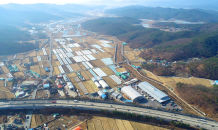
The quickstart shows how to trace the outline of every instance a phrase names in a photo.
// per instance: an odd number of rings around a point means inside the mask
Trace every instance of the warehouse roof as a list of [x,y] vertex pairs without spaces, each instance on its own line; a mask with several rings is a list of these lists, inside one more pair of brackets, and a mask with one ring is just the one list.
[[121,89],[121,93],[122,92],[128,96],[132,101],[135,101],[143,99],[143,96],[140,94],[130,86],[125,86]]
[[142,90],[146,92],[154,98],[159,102],[161,103],[162,102],[166,101],[170,99],[167,95],[158,89],[147,82],[141,82],[141,84],[140,82],[138,86],[142,89]]

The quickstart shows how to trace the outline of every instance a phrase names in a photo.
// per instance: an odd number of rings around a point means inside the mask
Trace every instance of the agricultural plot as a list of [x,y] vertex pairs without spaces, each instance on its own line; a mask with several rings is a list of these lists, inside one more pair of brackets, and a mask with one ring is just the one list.
[[124,68],[117,68],[116,70],[117,72],[121,72],[128,71]]
[[5,86],[5,82],[2,80],[0,80],[0,88],[1,86],[0,91],[1,89],[1,88]]
[[114,74],[112,70],[111,69],[107,67],[104,67],[100,69],[108,75],[113,75]]
[[[92,77],[90,72],[88,71],[84,72],[86,71],[81,71],[81,74],[86,80],[90,80]],[[90,78],[90,76],[91,76],[91,77]]]
[[37,57],[33,57],[33,61],[36,62],[38,62]]
[[1,66],[1,67],[5,74],[7,73],[11,73],[10,72],[6,66]]
[[83,50],[79,47],[70,48],[74,51],[79,51]]
[[135,60],[135,56],[134,53],[130,52],[126,52],[125,51],[124,56],[130,60],[130,61]]
[[0,91],[0,99],[6,99],[6,95],[4,91]]
[[61,65],[59,61],[58,61],[53,62],[57,65],[55,66],[60,66]]
[[111,128],[111,129],[115,130],[119,130],[114,119],[112,118],[107,118],[109,124]]
[[54,67],[53,75],[59,75],[60,73],[60,71],[58,67]]
[[27,69],[22,67],[18,64],[15,64],[18,68],[20,71],[23,71]]
[[90,61],[90,64],[94,67],[98,67],[105,66],[105,64],[100,60],[96,60],[94,61]]
[[48,61],[42,61],[42,63],[45,69],[45,67],[50,67]]
[[75,72],[82,70],[81,69],[78,64],[70,64],[70,65]]
[[117,86],[118,84],[112,79],[108,76],[104,77],[102,77],[111,88],[113,88]]
[[78,89],[81,96],[84,96],[84,94],[77,83],[73,83],[73,84],[76,88],[77,89]]
[[139,124],[138,122],[129,121],[133,128],[134,130],[138,129],[136,130],[143,130],[143,129]]
[[70,73],[66,75],[70,78],[73,77],[77,77],[76,73]]
[[204,85],[208,87],[212,87],[212,86],[211,82],[207,79],[197,78],[193,77],[190,79],[194,82],[196,83],[194,84],[200,84]]
[[40,69],[40,74],[42,75],[46,75],[45,69],[43,68]]
[[28,55],[31,57],[36,56],[36,55],[35,51],[33,51]]
[[82,63],[78,63],[78,65],[82,70],[86,70],[86,68]]
[[33,70],[39,69],[39,65],[33,65],[35,66],[30,66],[30,69]]
[[95,92],[100,90],[99,89],[95,84],[94,84],[92,80],[90,80],[86,82],[89,83],[89,84]]
[[13,86],[13,82],[7,82],[7,88],[11,88]]
[[124,45],[124,51],[133,51],[135,50],[131,48],[127,45]]
[[84,94],[87,93],[88,93],[88,91],[85,86],[84,86],[82,82],[79,82],[78,85]]
[[12,60],[13,64],[20,64],[21,62],[21,60],[13,60],[13,62]]
[[0,77],[4,78],[8,78],[7,77],[5,74],[1,74]]
[[16,72],[12,74],[15,75],[13,76],[20,78],[25,78],[25,76],[23,72]]
[[134,130],[132,126],[129,121],[126,120],[122,120],[123,124],[127,130]]
[[83,83],[86,88],[90,94],[91,93],[96,92],[96,91],[92,89],[94,88],[90,85],[88,81],[84,81]]
[[112,57],[112,55],[107,52],[103,52],[103,53],[94,54],[101,59],[106,58]]
[[24,58],[26,59],[23,59],[22,63],[29,63],[29,61],[30,63],[29,58]]
[[127,129],[126,129],[122,121],[123,120],[117,119],[115,119],[116,124],[119,130],[129,130]]

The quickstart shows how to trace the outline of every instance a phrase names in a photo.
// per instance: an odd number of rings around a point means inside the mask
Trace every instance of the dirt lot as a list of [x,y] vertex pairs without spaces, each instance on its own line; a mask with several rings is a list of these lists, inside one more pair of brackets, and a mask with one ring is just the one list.
[[82,70],[81,69],[78,64],[70,64],[70,65],[74,71],[75,72]]
[[79,47],[70,48],[74,51],[79,51],[83,50]]
[[111,69],[107,67],[104,67],[100,69],[108,75],[113,75],[114,73]]
[[90,61],[90,64],[94,66],[92,67],[94,67],[107,66],[100,60],[96,60],[94,61]]
[[0,77],[4,78],[8,78],[7,77],[5,74],[1,74]]
[[22,78],[25,78],[25,76],[23,72],[16,72],[12,74],[16,77]]

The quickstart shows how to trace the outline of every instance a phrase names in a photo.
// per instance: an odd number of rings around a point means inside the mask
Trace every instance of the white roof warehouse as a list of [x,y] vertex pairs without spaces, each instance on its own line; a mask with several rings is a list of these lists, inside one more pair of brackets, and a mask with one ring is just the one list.
[[167,95],[158,89],[147,82],[142,82],[138,84],[138,87],[142,90],[144,91],[155,99],[160,103],[164,102],[170,99]]
[[130,86],[124,86],[121,90],[121,92],[125,94],[127,96],[134,102],[144,99],[145,98]]

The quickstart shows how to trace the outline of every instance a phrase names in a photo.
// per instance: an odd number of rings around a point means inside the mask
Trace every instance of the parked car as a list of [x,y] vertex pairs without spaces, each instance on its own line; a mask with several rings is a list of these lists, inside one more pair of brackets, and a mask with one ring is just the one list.
[[56,101],[51,101],[51,103],[56,103]]

